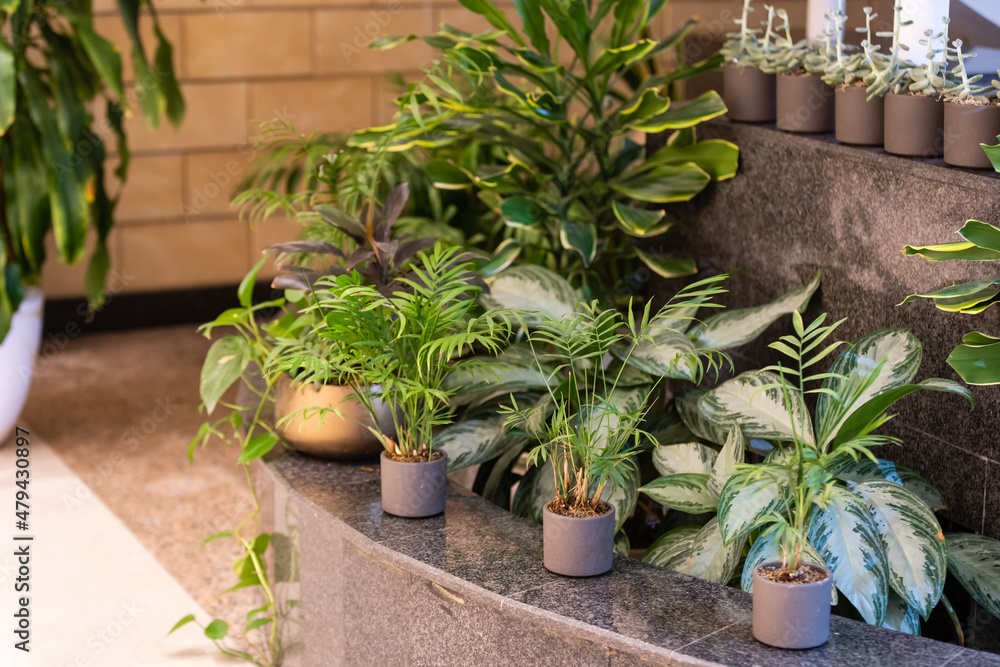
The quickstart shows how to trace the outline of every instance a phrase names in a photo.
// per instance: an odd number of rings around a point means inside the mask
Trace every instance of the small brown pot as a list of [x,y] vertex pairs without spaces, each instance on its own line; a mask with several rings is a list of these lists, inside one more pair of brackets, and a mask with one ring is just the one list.
[[869,101],[866,86],[839,86],[835,92],[836,136],[837,140],[847,144],[867,146],[882,146],[884,141],[884,97],[875,97]]
[[993,169],[992,164],[982,148],[981,144],[994,145],[1000,132],[1000,106],[975,106],[946,102],[944,114],[944,160],[948,165],[976,169]]
[[724,67],[724,100],[728,109],[727,117],[734,121],[758,123],[774,122],[776,115],[776,75],[766,74],[754,67],[727,63]]
[[801,649],[812,648],[824,644],[829,637],[832,577],[831,572],[824,567],[809,563],[804,564],[822,571],[827,576],[822,581],[802,584],[775,582],[760,576],[759,572],[763,568],[781,567],[781,561],[772,561],[758,566],[753,575],[753,634],[756,639],[771,646],[789,649]]
[[776,96],[777,125],[780,130],[801,133],[826,133],[834,131],[834,89],[817,76],[788,74],[777,75]]
[[615,522],[615,511],[612,507],[610,512],[598,516],[581,518],[564,516],[551,512],[546,504],[543,513],[543,535],[544,567],[550,571],[561,575],[577,577],[593,576],[605,573],[611,569],[614,544]]
[[[287,376],[283,376],[276,382],[275,399],[275,420],[280,435],[296,450],[319,457],[341,460],[355,460],[375,457],[382,449],[381,442],[365,427],[374,425],[363,404],[352,398],[352,388],[339,385],[322,385],[317,389],[313,384],[305,385],[295,383]],[[390,411],[376,400],[376,406],[380,408],[379,423],[383,433],[395,437]],[[317,407],[334,408],[341,412],[346,418],[330,412],[323,415],[311,414],[306,418],[299,414],[282,423],[283,418],[303,410]]]
[[886,152],[898,155],[929,158],[941,157],[944,147],[944,101],[924,95],[887,93],[885,100],[884,145]]
[[447,481],[447,456],[443,451],[440,458],[427,462],[401,462],[390,459],[383,450],[380,463],[382,507],[385,512],[402,517],[419,518],[432,516],[442,513],[445,508]]

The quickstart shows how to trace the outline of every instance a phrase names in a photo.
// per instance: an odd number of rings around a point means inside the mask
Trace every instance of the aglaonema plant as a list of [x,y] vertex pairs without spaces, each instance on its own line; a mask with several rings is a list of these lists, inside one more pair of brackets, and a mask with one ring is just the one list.
[[[969,220],[957,233],[964,238],[964,242],[918,246],[907,245],[903,249],[904,254],[920,256],[932,262],[962,260],[979,262],[1000,260],[1000,228],[977,220]],[[967,383],[977,385],[990,385],[1000,383],[1000,338],[979,332],[969,332],[964,338],[963,343],[953,350],[947,361]],[[931,299],[937,308],[943,311],[975,315],[983,312],[1000,300],[1000,274],[926,293],[908,296],[902,303],[908,303],[920,298]]]
[[[496,160],[480,166],[439,159],[425,166],[438,189],[475,191],[503,220],[505,240],[493,255],[498,269],[518,259],[559,271],[575,286],[606,303],[616,301],[615,285],[633,274],[636,258],[657,275],[672,277],[693,274],[697,267],[662,236],[675,225],[659,205],[691,200],[712,181],[730,178],[736,174],[738,151],[731,143],[716,140],[696,141],[690,129],[727,111],[720,97],[711,91],[683,105],[674,105],[667,93],[675,82],[718,67],[719,56],[655,75],[657,57],[680,45],[695,23],[690,22],[661,42],[644,36],[666,3],[628,0],[516,2],[520,29],[490,0],[466,0],[464,6],[487,19],[496,30],[475,35],[444,24],[437,34],[421,38],[441,54],[426,70],[424,78],[397,100],[401,111],[390,125],[354,133],[350,143],[364,148],[383,144],[388,133],[395,133],[389,151],[460,144],[474,138],[493,142]],[[632,137],[637,133],[666,132],[676,133],[664,147],[648,155]],[[418,37],[413,35],[375,39],[373,48],[387,49]]]
[[[932,379],[913,384],[922,356],[921,343],[908,331],[895,329],[869,334],[844,347],[825,373],[818,366],[841,346],[829,341],[840,322],[827,326],[824,315],[807,325],[795,312],[793,332],[770,345],[788,361],[757,371],[746,372],[708,391],[695,392],[678,399],[678,410],[693,440],[659,445],[653,459],[662,476],[641,490],[666,507],[689,513],[715,513],[704,526],[678,529],[661,536],[646,553],[645,561],[723,583],[734,579],[750,591],[753,571],[761,563],[782,559],[792,568],[804,560],[827,567],[833,573],[836,600],[838,591],[868,623],[919,634],[921,622],[939,602],[950,608],[942,593],[948,567],[969,573],[968,566],[949,559],[950,547],[933,512],[945,506],[940,494],[915,472],[876,456],[875,449],[903,444],[897,439],[875,433],[890,417],[886,410],[907,395],[922,390],[952,393],[974,401],[968,389],[950,380]],[[745,456],[750,443],[758,450],[771,450],[761,464],[749,464]],[[815,396],[815,412],[810,416],[806,396]],[[991,584],[976,576],[976,585],[992,591]]]

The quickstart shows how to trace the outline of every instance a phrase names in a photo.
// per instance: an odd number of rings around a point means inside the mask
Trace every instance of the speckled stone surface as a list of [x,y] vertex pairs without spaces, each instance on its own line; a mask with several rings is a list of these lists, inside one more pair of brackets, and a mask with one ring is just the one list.
[[[1000,177],[995,173],[945,168],[941,162],[890,156],[880,150],[842,146],[829,136],[797,136],[766,127],[716,121],[703,126],[700,137],[732,140],[741,147],[741,165],[738,177],[712,186],[692,203],[670,207],[670,212],[689,229],[689,250],[704,271],[735,273],[721,302],[737,307],[762,303],[804,283],[821,269],[824,281],[806,316],[829,312],[832,319],[847,318],[839,333],[847,341],[880,328],[901,327],[912,329],[924,344],[924,361],[917,379],[940,377],[959,379],[945,360],[967,331],[978,329],[995,334],[999,331],[995,309],[976,317],[943,313],[927,301],[897,306],[907,295],[999,273],[1000,264],[966,262],[934,263],[901,254],[902,246],[960,241],[955,232],[969,218],[1000,224]],[[973,388],[979,403],[973,412],[957,397],[928,392],[911,395],[892,408],[899,416],[882,431],[905,439],[904,447],[883,450],[878,455],[906,463],[941,487],[950,506],[947,516],[965,527],[1000,538],[996,501],[989,515],[983,499],[997,494],[998,477],[984,475],[986,461],[1000,462],[1000,437],[996,428],[1000,412],[1000,387]],[[791,326],[784,320],[736,356],[743,368],[774,361],[765,345]]]
[[763,646],[751,637],[751,597],[740,591],[619,557],[609,574],[585,579],[558,577],[542,567],[541,528],[455,486],[450,487],[445,514],[419,521],[386,515],[381,510],[377,467],[367,464],[334,464],[288,452],[268,465],[281,516],[294,517],[301,616],[296,667],[391,665],[541,665],[551,666],[726,665],[907,665],[922,666],[998,664],[992,656],[835,617],[829,644],[812,651],[784,651]]

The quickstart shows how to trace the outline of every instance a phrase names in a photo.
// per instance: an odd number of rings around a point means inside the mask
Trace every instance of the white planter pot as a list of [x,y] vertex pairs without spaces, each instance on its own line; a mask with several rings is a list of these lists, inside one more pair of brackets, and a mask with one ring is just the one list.
[[0,345],[0,445],[4,442],[14,427],[26,400],[32,379],[34,361],[40,345],[42,330],[42,314],[44,298],[42,290],[35,287],[28,287],[23,300],[13,317],[10,330]]

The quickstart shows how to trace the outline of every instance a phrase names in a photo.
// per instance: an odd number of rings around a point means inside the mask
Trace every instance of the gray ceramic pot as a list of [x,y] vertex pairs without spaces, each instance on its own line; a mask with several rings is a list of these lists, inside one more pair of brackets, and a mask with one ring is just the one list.
[[418,518],[436,515],[444,511],[445,506],[447,479],[447,456],[442,452],[441,458],[428,462],[417,462],[411,463],[394,461],[383,452],[381,456],[381,494],[383,510],[390,514],[403,517]]
[[733,121],[762,123],[775,121],[776,116],[776,76],[772,74],[765,74],[755,67],[749,66],[741,66],[727,63],[724,67],[724,100],[728,109],[727,117]]
[[780,560],[759,565],[753,576],[753,634],[756,639],[771,646],[789,649],[805,649],[822,645],[829,639],[832,575],[826,568],[812,564],[808,564],[823,571],[827,575],[823,581],[801,584],[775,582],[760,576],[759,569],[781,565]]
[[867,146],[882,146],[884,141],[884,98],[876,97],[869,101],[866,86],[839,86],[835,92],[836,138],[842,143]]
[[777,78],[776,95],[777,125],[780,130],[802,133],[826,133],[834,131],[834,89],[817,76],[807,75],[780,74]]
[[945,125],[944,136],[944,159],[947,164],[954,166],[977,169],[991,169],[992,165],[980,144],[995,145],[1000,134],[1000,106],[975,106],[950,103],[945,103],[944,121]]
[[613,506],[610,512],[596,517],[578,518],[562,516],[551,512],[546,504],[543,513],[543,533],[544,565],[549,571],[566,576],[583,577],[603,574],[611,569],[614,544],[615,522],[615,512]]
[[930,158],[941,157],[944,146],[944,102],[936,98],[920,95],[888,93],[885,98],[884,147],[887,152],[898,155]]

